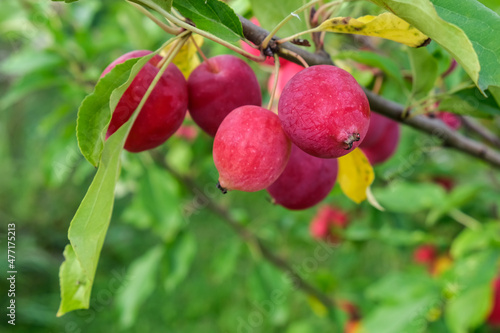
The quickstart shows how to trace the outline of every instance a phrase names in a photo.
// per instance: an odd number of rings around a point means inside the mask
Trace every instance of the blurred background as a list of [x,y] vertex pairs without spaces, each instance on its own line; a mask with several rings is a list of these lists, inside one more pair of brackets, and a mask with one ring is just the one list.
[[[87,0],[69,4],[30,0],[3,0],[0,15],[0,207],[2,254],[6,246],[7,223],[16,223],[16,327],[8,325],[4,315],[0,325],[3,332],[332,332],[332,321],[322,303],[285,282],[282,271],[271,265],[253,245],[245,243],[195,192],[200,190],[233,218],[260,237],[270,249],[301,272],[302,277],[338,303],[347,332],[385,333],[390,332],[459,332],[460,327],[474,326],[474,332],[498,332],[487,320],[493,304],[493,281],[497,275],[500,246],[499,202],[500,178],[498,171],[463,154],[440,147],[426,135],[404,127],[397,152],[389,161],[377,166],[373,192],[387,212],[380,212],[366,202],[356,205],[343,195],[338,184],[322,204],[298,213],[273,205],[267,192],[218,194],[215,190],[217,175],[211,156],[212,139],[187,119],[183,130],[160,148],[172,169],[195,180],[199,190],[187,185],[157,164],[146,154],[124,153],[113,216],[99,262],[89,310],[77,310],[57,319],[56,314],[60,301],[58,272],[70,222],[96,171],[80,154],[75,134],[78,105],[91,92],[103,69],[118,56],[135,49],[156,50],[169,36],[123,0]],[[382,41],[380,59],[398,67],[400,77],[386,75],[378,92],[391,99],[405,104],[409,87],[397,83],[411,74],[407,53],[398,45]],[[344,56],[363,43],[348,36],[333,36],[327,40],[327,50],[364,85],[372,89],[376,84],[377,70],[370,70]],[[333,233],[326,238],[310,234],[311,223],[329,208]],[[269,98],[267,84],[272,68],[252,63],[261,85],[265,104]],[[446,52],[433,43],[428,48],[443,73],[452,61]],[[239,0],[230,3],[237,12],[249,18],[253,15],[251,1]],[[452,87],[468,79],[460,67],[441,83]],[[203,50],[210,56],[228,52],[222,47],[205,40]],[[362,1],[349,11],[362,15],[376,8]],[[0,280],[2,310],[8,306],[6,279]],[[499,120],[489,119],[480,120],[499,134]],[[497,12],[500,8],[496,1],[484,1]],[[7,261],[1,260],[2,273],[7,271]]]

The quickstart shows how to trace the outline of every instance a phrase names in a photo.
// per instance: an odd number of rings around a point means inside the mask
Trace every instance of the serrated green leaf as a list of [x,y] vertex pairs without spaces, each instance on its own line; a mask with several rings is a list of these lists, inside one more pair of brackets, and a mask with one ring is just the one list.
[[195,23],[197,28],[207,31],[218,37],[230,42],[235,42],[244,37],[241,23],[232,9],[228,5],[221,1],[217,0],[174,0],[173,5],[181,14]]
[[122,289],[118,292],[117,299],[118,308],[120,313],[120,324],[122,328],[130,328],[136,320],[139,309],[145,301],[153,292],[155,288],[157,275],[161,260],[165,253],[166,247],[162,244],[156,246],[143,255],[136,259],[130,266],[127,272],[126,279],[127,282]]
[[438,76],[438,64],[436,60],[429,52],[426,48],[408,48],[408,52],[409,56],[412,73],[412,98],[417,99],[425,98],[433,88]]
[[[115,107],[109,108],[110,100],[119,101],[116,97],[117,93],[121,97],[128,86],[123,84],[128,78],[132,67],[137,63],[140,58],[133,58],[115,66],[109,73],[99,80],[93,92],[83,100],[78,111],[77,126],[76,130],[79,148],[83,155],[93,166],[97,167],[101,156],[105,138],[105,132],[111,118],[111,110]],[[149,55],[144,58],[150,60],[153,55]],[[115,98],[111,99],[110,98],[115,90]]]
[[57,316],[60,316],[67,312],[78,309],[88,308],[91,289],[87,287],[91,282],[84,272],[79,262],[76,258],[75,252],[70,244],[67,244],[63,253],[65,260],[60,268],[59,276],[61,283],[60,287],[61,291],[61,298],[66,301],[61,303]]
[[479,73],[479,79],[474,81],[482,91],[486,90],[490,86],[500,86],[500,43],[498,37],[500,30],[500,16],[492,10],[474,0],[463,0],[459,1],[451,0],[431,0],[439,15],[443,19],[461,28],[465,33],[471,42],[478,57],[481,69]]
[[438,109],[440,110],[462,115],[469,115],[474,117],[489,118],[500,115],[500,108],[495,99],[489,91],[486,91],[486,97],[482,95],[478,89],[474,87],[475,88],[464,89],[445,97],[440,103]]
[[425,34],[448,51],[465,70],[476,84],[479,80],[479,74],[481,67],[478,57],[471,42],[464,31],[457,26],[442,19],[438,14],[431,1],[427,0],[370,0],[374,3],[381,7],[386,9],[400,17]]
[[169,12],[171,11],[172,3],[173,5],[173,0],[151,0],[154,2],[164,9]]

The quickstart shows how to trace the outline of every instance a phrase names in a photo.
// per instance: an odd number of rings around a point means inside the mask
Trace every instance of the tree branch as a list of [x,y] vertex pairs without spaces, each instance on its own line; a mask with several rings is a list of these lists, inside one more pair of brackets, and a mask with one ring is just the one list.
[[500,138],[485,127],[484,128],[481,124],[471,117],[464,116],[461,118],[466,128],[467,128],[474,132],[479,136],[489,143],[489,144],[498,148],[500,148]]
[[311,285],[307,282],[284,260],[275,254],[263,243],[261,239],[248,230],[233,218],[225,208],[211,200],[195,182],[192,178],[182,175],[170,167],[166,162],[162,154],[157,151],[151,151],[151,155],[156,163],[160,165],[164,168],[179,181],[183,184],[196,196],[203,196],[199,199],[202,200],[206,207],[221,218],[221,220],[231,227],[244,241],[252,245],[256,246],[259,251],[265,259],[277,268],[285,273],[291,280],[296,288],[302,290],[308,294],[313,296],[319,300],[323,305],[331,311],[336,311],[334,301]]
[[[452,148],[484,161],[499,169],[500,167],[500,153],[483,144],[469,138],[449,128],[440,121],[436,119],[431,119],[425,116],[420,115],[407,118],[403,118],[404,107],[401,105],[383,98],[366,89],[364,89],[370,103],[371,109],[376,112],[429,134],[442,140],[444,146]],[[333,65],[330,55],[323,50],[313,53],[307,51],[289,43],[285,43],[278,46],[270,44],[271,48],[276,48],[278,54],[284,58],[300,65],[300,61],[289,54],[284,53],[281,49],[287,49],[299,55],[310,65],[315,65],[326,64]],[[268,31],[259,27],[242,17],[240,17],[242,24],[245,37],[256,45],[260,45],[261,41],[267,36]]]

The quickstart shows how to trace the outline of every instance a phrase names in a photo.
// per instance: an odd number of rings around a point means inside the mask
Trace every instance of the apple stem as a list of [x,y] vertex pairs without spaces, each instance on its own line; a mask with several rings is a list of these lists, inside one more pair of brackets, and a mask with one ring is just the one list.
[[149,0],[137,0],[137,1],[153,9],[167,19],[180,27],[192,32],[198,34],[222,45],[233,51],[234,51],[254,61],[261,62],[265,61],[266,59],[265,55],[262,54],[258,56],[256,56],[238,47],[215,36],[203,30],[197,28],[176,17],[165,10],[160,6],[153,1]]
[[270,98],[267,108],[268,110],[272,110],[272,107],[274,102],[275,94],[277,87],[278,80],[279,74],[280,65],[279,56],[276,54],[274,54],[274,59],[275,63],[274,72],[275,76],[274,78],[273,87]]
[[183,29],[178,27],[170,26],[161,21],[150,12],[142,6],[128,0],[126,1],[142,13],[149,18],[155,23],[163,30],[169,34],[176,35],[177,35],[183,31]]
[[312,6],[321,1],[322,0],[314,0],[304,5],[288,15],[275,27],[274,28],[262,42],[261,45],[261,49],[265,49],[268,47],[269,43],[273,37],[279,30],[285,24],[294,17],[297,17],[297,14]]
[[305,61],[303,57],[302,57],[298,54],[292,51],[285,49],[283,49],[281,50],[282,54],[286,54],[290,55],[294,57],[300,61],[303,67],[308,68],[309,66],[309,64]]
[[192,36],[191,35],[191,39],[195,47],[202,58],[204,62],[206,62],[211,72],[215,73],[217,71],[216,69],[209,60],[201,49],[200,47]]
[[[167,53],[164,58],[160,61],[158,63],[156,66],[158,68],[162,68],[167,61],[171,62],[180,49],[181,48],[177,48],[179,42],[182,41],[182,46],[185,43],[191,34],[191,32],[187,31],[185,31],[178,36],[174,38],[177,39],[177,44],[172,48],[167,51]],[[162,49],[166,46],[163,46],[159,49]],[[175,54],[174,52],[175,49]]]

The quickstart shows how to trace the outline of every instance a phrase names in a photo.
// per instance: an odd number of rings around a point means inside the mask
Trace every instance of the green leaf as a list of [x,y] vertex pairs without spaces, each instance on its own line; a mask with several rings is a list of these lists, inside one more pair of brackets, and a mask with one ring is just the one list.
[[[489,118],[500,115],[500,110],[499,105],[495,99],[491,94],[490,91],[486,91],[486,97],[482,95],[478,89],[474,87],[474,88],[463,89],[451,95],[445,97],[439,104],[439,110],[455,113],[455,114],[468,115],[475,117]],[[495,91],[493,87],[489,90]]]
[[181,14],[195,23],[197,28],[207,31],[224,40],[231,42],[235,42],[244,37],[241,23],[232,9],[228,5],[221,1],[217,0],[174,0],[173,5]]
[[187,275],[194,258],[196,250],[196,243],[192,233],[185,232],[176,239],[169,250],[169,254],[166,265],[168,274],[164,282],[164,286],[167,292],[171,292]]
[[67,312],[78,309],[84,308],[88,308],[91,289],[87,287],[91,282],[83,271],[82,267],[76,258],[76,256],[72,246],[69,244],[65,246],[64,254],[65,260],[60,268],[59,276],[61,283],[60,287],[61,289],[61,298],[67,302],[62,302],[58,311],[57,316],[60,316]]
[[415,213],[420,211],[438,206],[445,196],[445,192],[443,188],[436,184],[424,183],[413,183],[397,181],[393,181],[390,185],[383,188],[377,188],[373,190],[373,192],[377,200],[386,210],[395,212],[410,213]]
[[435,224],[441,217],[448,213],[452,210],[462,207],[463,205],[472,201],[478,196],[483,187],[483,186],[475,184],[471,185],[465,185],[454,188],[452,192],[444,199],[441,205],[432,210],[429,214],[426,222],[431,225]]
[[451,245],[450,254],[456,259],[462,258],[474,252],[483,251],[488,249],[495,245],[498,247],[500,243],[500,225],[497,223],[485,224],[482,228],[476,230],[466,229],[461,232],[455,239]]
[[140,308],[144,302],[153,292],[155,288],[157,274],[162,258],[165,254],[166,246],[162,244],[156,246],[140,257],[135,260],[129,267],[126,277],[127,282],[117,295],[117,302],[120,315],[120,325],[124,328],[128,328],[133,325],[137,317]]
[[491,307],[492,291],[491,281],[497,276],[498,268],[499,250],[493,251],[479,252],[455,263],[453,270],[455,274],[454,283],[458,284],[459,291],[448,303],[445,310],[445,319],[452,333],[456,333],[469,332],[484,322],[485,317]]
[[490,285],[484,285],[482,286],[474,287],[460,294],[461,295],[449,303],[446,309],[446,320],[452,333],[464,333],[469,332],[469,328],[473,328],[479,326],[483,321],[491,307],[492,291]]
[[[95,176],[70,225],[68,236],[75,255],[69,255],[69,259],[62,264],[61,271],[66,267],[71,267],[73,271],[83,272],[86,283],[76,296],[72,291],[72,286],[79,283],[76,274],[62,274],[61,287],[61,304],[57,315],[62,315],[75,309],[75,304],[79,304],[83,308],[88,308],[90,294],[101,250],[111,217],[114,200],[115,188],[120,171],[120,155],[122,151],[128,134],[134,122],[144,103],[146,94],[130,119],[105,141],[99,167]],[[147,57],[140,59],[133,67],[128,80],[124,85],[129,85],[144,64],[148,61]],[[84,296],[80,295],[83,291]],[[152,90],[151,86],[148,91]]]
[[173,5],[173,0],[151,0],[154,2],[164,9],[169,12],[171,11],[172,3]]
[[370,287],[367,292],[368,297],[382,301],[375,310],[367,315],[363,320],[362,326],[364,332],[374,332],[395,333],[406,332],[417,333],[422,332],[421,322],[425,322],[427,314],[431,309],[439,305],[441,301],[435,283],[430,277],[423,274],[407,273],[398,273],[387,276]]
[[373,67],[381,69],[384,73],[396,80],[400,85],[404,87],[404,83],[401,71],[395,63],[394,61],[389,58],[383,56],[372,52],[364,51],[342,51],[331,58],[334,60],[350,60]]
[[498,67],[500,63],[500,43],[498,38],[498,34],[500,30],[500,16],[492,10],[475,0],[463,0],[459,1],[451,0],[431,0],[439,15],[443,19],[458,26],[464,31],[471,42],[478,57],[481,69],[478,80],[473,78],[474,81],[483,92],[490,86],[500,86],[500,71]]
[[438,63],[434,57],[429,52],[426,48],[408,48],[408,52],[411,66],[413,82],[412,83],[412,98],[417,100],[423,98],[428,95],[433,88],[438,76]]
[[[254,16],[259,20],[259,22],[264,29],[271,30],[276,26],[288,15],[299,8],[304,4],[302,0],[297,0],[277,1],[270,4],[269,0],[250,0]],[[282,37],[286,37],[307,29],[307,28],[303,14],[301,12],[300,18],[294,17],[289,21],[279,30],[278,35]]]
[[[463,30],[455,25],[440,18],[433,5],[429,0],[370,0],[379,6],[388,10],[400,17],[418,29],[444,48],[448,51],[465,70],[477,85],[481,66],[477,55],[471,42]],[[454,1],[455,5],[458,3]]]
[[[129,85],[123,85],[129,76],[131,69],[141,58],[133,58],[115,66],[109,73],[99,80],[93,92],[84,99],[81,104],[78,112],[77,125],[76,131],[80,150],[84,156],[93,166],[97,167],[101,156],[105,138],[105,132],[111,118],[111,110],[109,105],[112,93],[120,86],[120,97]],[[152,54],[142,58],[149,60],[152,56]],[[115,96],[114,101],[120,101]]]

